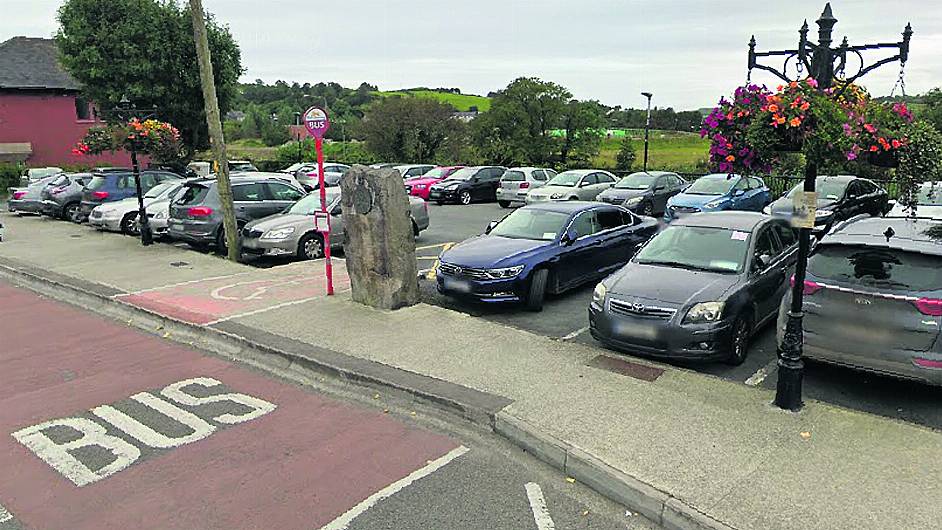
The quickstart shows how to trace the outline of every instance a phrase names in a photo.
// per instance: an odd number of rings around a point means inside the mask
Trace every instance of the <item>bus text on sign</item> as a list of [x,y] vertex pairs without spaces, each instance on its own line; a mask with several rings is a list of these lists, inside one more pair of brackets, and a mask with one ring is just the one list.
[[311,135],[319,139],[323,137],[331,125],[327,114],[325,110],[315,106],[308,109],[304,114],[304,123],[306,128]]

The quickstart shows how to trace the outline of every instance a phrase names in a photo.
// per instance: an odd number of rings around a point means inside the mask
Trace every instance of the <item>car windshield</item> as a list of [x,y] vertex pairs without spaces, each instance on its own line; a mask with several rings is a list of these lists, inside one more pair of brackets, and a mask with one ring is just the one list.
[[165,182],[155,186],[145,193],[144,198],[157,198],[166,193],[173,188],[179,185],[178,183],[174,182]]
[[468,180],[472,177],[477,173],[478,169],[474,168],[462,168],[449,176],[444,180],[457,180],[464,181]]
[[630,189],[639,190],[648,189],[652,183],[656,180],[657,177],[644,173],[635,173],[620,180],[614,187],[617,189]]
[[893,249],[860,246],[822,245],[809,262],[809,271],[817,278],[836,281],[842,284],[859,285],[897,290],[922,291],[938,290],[942,282],[942,257]]
[[[834,200],[839,200],[843,195],[850,181],[848,180],[822,179],[820,178],[816,180],[815,188],[819,199]],[[803,189],[803,184],[798,184],[786,195],[790,198]]]
[[501,181],[513,182],[517,182],[526,180],[525,174],[521,171],[513,170],[507,170],[501,178]]
[[444,178],[447,172],[448,172],[448,168],[442,167],[434,168],[428,171],[422,175],[414,178],[430,178],[439,179]]
[[669,227],[652,239],[638,254],[635,259],[636,263],[721,272],[739,272],[743,269],[748,249],[749,233],[722,228],[683,226],[674,225]]
[[917,198],[917,204],[923,206],[942,206],[942,186],[926,185],[920,186],[920,189]]
[[207,186],[193,184],[184,186],[184,192],[177,195],[176,204],[183,205],[191,205],[198,204],[203,201],[210,190]]
[[575,187],[578,182],[582,179],[584,173],[568,171],[559,174],[551,180],[547,182],[547,186]]
[[703,178],[697,179],[694,183],[689,186],[685,192],[686,194],[701,195],[726,195],[734,185],[739,181],[738,177],[723,178]]
[[554,240],[564,227],[569,217],[566,213],[556,212],[538,209],[521,208],[511,213],[501,221],[490,231],[491,235],[517,239],[524,239],[550,241]]
[[293,173],[297,171],[303,167],[303,163],[295,163],[281,171],[286,172]]
[[[322,211],[322,204],[319,193],[311,193],[298,201],[288,208],[284,213],[294,215],[306,215],[310,216],[318,212]],[[339,194],[338,192],[331,192],[328,188],[326,195],[326,199],[328,207],[334,201]]]

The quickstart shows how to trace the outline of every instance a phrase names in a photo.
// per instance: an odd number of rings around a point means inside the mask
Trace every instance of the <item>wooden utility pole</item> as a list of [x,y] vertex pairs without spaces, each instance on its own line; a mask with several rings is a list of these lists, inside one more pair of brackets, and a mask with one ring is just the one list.
[[228,159],[219,110],[204,14],[201,0],[189,0],[202,87],[210,141],[217,166],[217,186],[222,208],[224,233],[228,260],[239,261],[240,251],[238,244],[238,231],[229,176]]

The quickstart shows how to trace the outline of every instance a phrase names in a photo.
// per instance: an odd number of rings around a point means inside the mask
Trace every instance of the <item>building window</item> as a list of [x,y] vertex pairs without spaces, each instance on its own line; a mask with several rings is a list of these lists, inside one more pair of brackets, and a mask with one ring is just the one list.
[[81,97],[74,98],[76,113],[77,120],[91,120],[90,106],[88,100]]

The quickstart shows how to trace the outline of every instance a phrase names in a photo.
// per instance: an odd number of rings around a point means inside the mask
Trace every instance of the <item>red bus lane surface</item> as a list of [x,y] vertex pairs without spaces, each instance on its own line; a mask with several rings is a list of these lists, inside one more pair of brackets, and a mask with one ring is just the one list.
[[0,283],[0,506],[22,526],[34,530],[83,529],[233,529],[240,528],[281,529],[342,528],[365,509],[462,455],[465,449],[452,439],[411,427],[382,414],[337,402],[81,311]]

